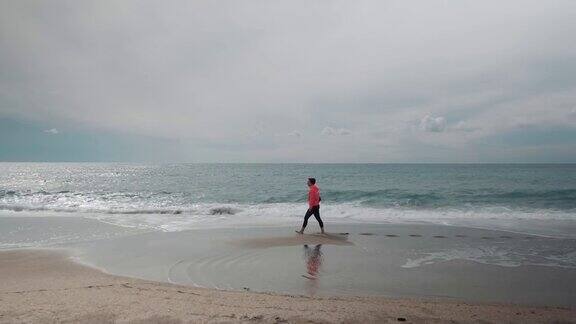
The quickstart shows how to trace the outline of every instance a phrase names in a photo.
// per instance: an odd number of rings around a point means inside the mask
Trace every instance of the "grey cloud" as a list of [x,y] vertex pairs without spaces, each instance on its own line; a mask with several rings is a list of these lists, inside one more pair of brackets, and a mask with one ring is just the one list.
[[446,121],[444,117],[434,117],[426,115],[421,119],[420,124],[420,128],[422,131],[431,132],[443,132],[446,128]]
[[286,133],[279,133],[273,134],[277,137],[289,137],[300,138],[303,136],[301,132],[296,130],[293,130],[293,131]]
[[465,121],[459,121],[452,129],[456,131],[471,132],[478,130],[480,129],[478,128],[472,127],[468,125]]
[[44,134],[45,133],[52,135],[57,134],[59,133],[58,129],[54,128],[52,128],[50,129],[44,130]]
[[349,130],[344,128],[338,128],[326,127],[322,130],[321,134],[323,135],[330,136],[345,136],[350,135],[353,133]]
[[293,131],[287,134],[287,136],[297,137],[298,138],[302,137],[302,134],[298,131],[294,130],[296,131]]
[[[532,0],[492,1],[449,1],[445,3],[398,1],[254,1],[247,3],[232,1],[73,1],[7,0],[0,2],[0,114],[59,125],[102,131],[118,131],[159,138],[182,139],[182,143],[210,143],[212,158],[230,158],[229,152],[239,148],[260,159],[309,158],[311,151],[346,159],[355,152],[364,159],[410,160],[421,145],[461,145],[526,124],[566,125],[566,106],[574,108],[576,88],[576,46],[574,42],[576,2],[567,0],[552,3]],[[327,147],[330,136],[312,136],[295,148],[288,137],[297,138],[310,134],[345,135],[354,130],[355,142],[342,140]],[[322,125],[339,125],[326,132]],[[388,154],[375,153],[385,149]]]

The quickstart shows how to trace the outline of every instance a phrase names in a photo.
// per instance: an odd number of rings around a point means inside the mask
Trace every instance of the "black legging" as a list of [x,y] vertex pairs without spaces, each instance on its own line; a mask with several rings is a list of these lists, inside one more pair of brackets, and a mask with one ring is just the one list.
[[323,227],[323,223],[320,217],[320,213],[319,210],[320,206],[318,205],[308,209],[306,213],[304,218],[304,222],[302,226],[302,229],[306,228],[310,216],[314,215],[319,224],[322,229]]

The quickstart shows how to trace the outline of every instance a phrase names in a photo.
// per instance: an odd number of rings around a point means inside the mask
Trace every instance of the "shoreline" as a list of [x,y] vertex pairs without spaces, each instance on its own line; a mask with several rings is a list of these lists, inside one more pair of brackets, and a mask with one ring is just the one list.
[[[75,261],[109,274],[158,282],[213,289],[256,292],[328,297],[335,296],[384,296],[396,298],[447,298],[474,303],[507,303],[538,306],[576,307],[576,263],[572,255],[576,241],[571,239],[551,239],[543,237],[512,234],[508,232],[426,224],[375,224],[331,225],[329,235],[306,234],[302,236],[295,234],[292,229],[284,226],[201,230],[187,230],[176,232],[135,232],[89,219],[62,217],[32,219],[0,218],[0,234],[6,233],[5,241],[24,242],[33,239],[42,244],[41,248],[63,248],[70,251]],[[55,240],[63,243],[52,244]]]
[[576,309],[561,307],[536,307],[512,304],[474,303],[440,299],[410,299],[383,297],[361,297],[357,296],[315,297],[270,293],[241,292],[192,287],[112,275],[74,261],[66,251],[49,249],[14,249],[0,251],[0,323],[23,322],[29,323],[68,322],[110,323],[116,322],[151,323],[185,323],[189,322],[240,323],[244,322],[259,323],[376,323],[397,322],[403,319],[410,323],[427,322],[513,322],[534,323],[555,321],[568,323],[576,321]]

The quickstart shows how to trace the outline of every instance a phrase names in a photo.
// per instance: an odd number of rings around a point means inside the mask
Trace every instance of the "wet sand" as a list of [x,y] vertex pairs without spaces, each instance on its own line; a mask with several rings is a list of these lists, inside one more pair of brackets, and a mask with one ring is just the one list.
[[576,310],[556,307],[534,307],[498,304],[478,304],[441,300],[392,299],[381,297],[314,297],[215,290],[189,287],[110,275],[71,261],[65,252],[50,250],[14,250],[0,252],[0,323],[42,323],[69,322],[102,323],[122,322],[135,323],[194,323],[198,322],[221,323],[395,323],[402,321],[413,323],[471,322],[494,323],[511,322],[528,323],[575,322]]
[[146,233],[111,239],[80,243],[66,246],[74,251],[74,257],[82,263],[117,275],[182,285],[227,290],[314,296],[383,296],[401,298],[442,298],[468,302],[511,303],[546,306],[576,307],[576,267],[573,252],[576,248],[576,240],[547,238],[506,232],[446,226],[415,224],[352,224],[330,226],[329,235],[314,234],[318,230],[312,227],[307,235],[294,234],[294,228],[238,228]]
[[323,234],[317,233],[312,234],[292,234],[288,236],[267,237],[261,238],[246,238],[233,241],[229,241],[230,244],[248,247],[251,248],[263,248],[287,246],[299,246],[307,244],[322,245],[353,245],[353,243],[348,240],[348,233],[327,233]]

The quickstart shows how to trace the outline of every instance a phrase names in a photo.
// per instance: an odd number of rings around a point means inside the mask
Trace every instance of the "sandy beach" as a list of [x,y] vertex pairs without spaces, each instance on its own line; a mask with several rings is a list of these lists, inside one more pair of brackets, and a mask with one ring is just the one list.
[[525,323],[571,323],[576,317],[576,309],[556,307],[534,307],[500,304],[478,304],[429,299],[425,300],[395,299],[380,297],[312,297],[243,292],[223,291],[174,285],[110,275],[73,262],[64,251],[48,250],[14,250],[0,252],[0,323],[52,323],[69,322],[102,323],[122,322],[135,323],[194,323],[198,322],[225,323],[390,323],[402,321],[413,323],[473,322],[486,323],[520,322]]

